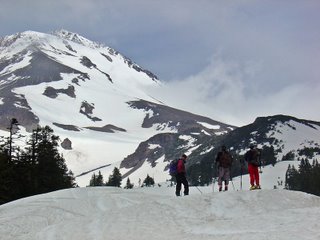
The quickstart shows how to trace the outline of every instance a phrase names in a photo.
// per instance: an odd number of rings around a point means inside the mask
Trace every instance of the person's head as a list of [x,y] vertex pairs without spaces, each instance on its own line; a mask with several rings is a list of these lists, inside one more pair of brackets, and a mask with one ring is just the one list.
[[185,160],[187,159],[187,155],[185,154],[184,154],[180,157]]
[[227,151],[227,149],[225,145],[224,145],[221,147],[222,151]]
[[251,151],[252,150],[256,147],[252,144],[250,146]]

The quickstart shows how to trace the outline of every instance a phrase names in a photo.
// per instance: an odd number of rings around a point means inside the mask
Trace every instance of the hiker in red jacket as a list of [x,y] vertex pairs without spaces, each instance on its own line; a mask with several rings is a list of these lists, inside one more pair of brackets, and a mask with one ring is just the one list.
[[181,186],[182,183],[184,186],[184,195],[189,195],[189,187],[188,182],[186,178],[186,172],[185,165],[187,157],[187,155],[183,154],[179,159],[177,164],[177,168],[176,181],[177,182],[176,187],[176,196],[180,196]]

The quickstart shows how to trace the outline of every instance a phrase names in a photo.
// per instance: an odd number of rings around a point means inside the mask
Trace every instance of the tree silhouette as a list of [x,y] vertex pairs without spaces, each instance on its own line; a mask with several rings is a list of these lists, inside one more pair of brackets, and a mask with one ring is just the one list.
[[91,178],[89,186],[102,186],[104,185],[103,181],[103,177],[100,171],[99,172],[97,177],[94,172]]
[[119,187],[121,186],[122,178],[122,176],[118,168],[116,166],[113,171],[113,174],[109,176],[108,183],[107,181],[106,186],[110,186]]
[[291,190],[303,191],[304,192],[314,194],[320,196],[320,166],[317,160],[314,160],[312,164],[311,165],[308,159],[302,159],[300,162],[298,171],[294,166],[289,165],[286,173],[286,177],[285,188]]
[[143,185],[148,186],[146,187],[153,186],[154,186],[155,183],[153,178],[148,175],[147,176],[143,182]]
[[65,188],[75,187],[74,177],[72,172],[68,170],[63,157],[59,153],[57,148],[59,137],[55,136],[52,129],[47,126],[43,128],[39,127],[33,131],[29,141],[26,144],[25,151],[15,149],[15,157],[11,158],[6,146],[1,147],[0,158],[0,204],[20,198]]
[[128,176],[125,188],[128,189],[132,189],[134,185],[131,183],[129,178]]

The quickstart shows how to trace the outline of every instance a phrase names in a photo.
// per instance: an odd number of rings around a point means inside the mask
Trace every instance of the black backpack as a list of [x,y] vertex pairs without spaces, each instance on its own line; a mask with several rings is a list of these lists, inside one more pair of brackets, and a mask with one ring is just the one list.
[[261,165],[260,160],[260,152],[258,150],[254,149],[255,150],[249,150],[246,155],[246,159],[248,163],[253,164],[251,165],[259,166]]
[[219,162],[221,167],[227,168],[231,167],[232,162],[232,158],[230,154],[227,152],[224,151],[220,152]]

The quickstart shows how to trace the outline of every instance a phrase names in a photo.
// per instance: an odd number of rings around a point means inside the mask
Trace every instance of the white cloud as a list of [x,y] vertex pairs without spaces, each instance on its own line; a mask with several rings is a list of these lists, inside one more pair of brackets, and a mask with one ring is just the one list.
[[[266,67],[258,63],[252,63],[248,62],[244,64],[224,61],[216,57],[204,70],[193,76],[187,78],[183,80],[167,82],[164,86],[165,90],[165,96],[161,93],[165,102],[169,103],[175,107],[190,111],[202,115],[210,116],[211,118],[239,126],[250,123],[257,117],[278,114],[286,114],[302,118],[317,120],[315,112],[320,107],[320,103],[316,100],[320,87],[320,83],[312,84],[303,82],[294,82],[288,85],[284,85],[278,83],[278,79],[271,79],[267,82],[260,82],[259,79],[264,72]],[[275,85],[272,89],[265,88],[266,85]]]

